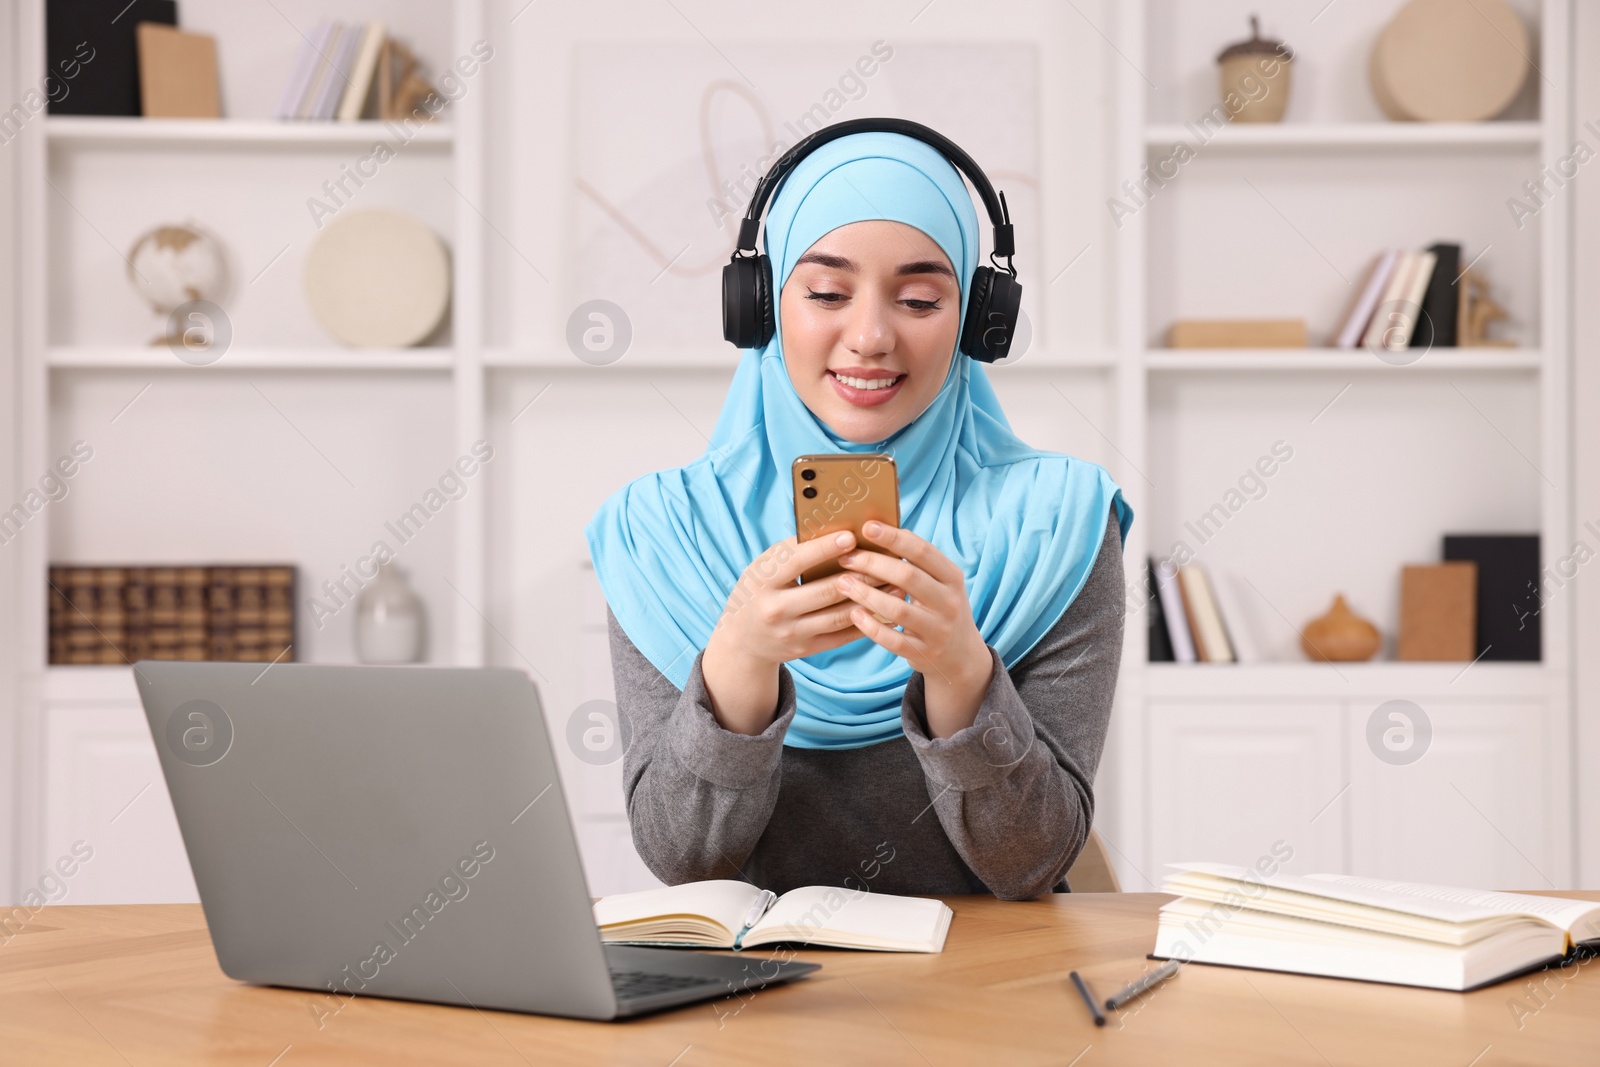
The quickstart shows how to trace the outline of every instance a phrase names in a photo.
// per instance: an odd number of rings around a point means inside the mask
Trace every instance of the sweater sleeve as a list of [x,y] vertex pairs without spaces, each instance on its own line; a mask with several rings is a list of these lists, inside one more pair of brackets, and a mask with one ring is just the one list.
[[787,666],[780,666],[777,713],[774,722],[758,736],[727,731],[715,720],[702,672],[703,651],[697,654],[682,692],[634,646],[608,607],[608,630],[620,721],[627,741],[623,764],[625,798],[633,839],[640,857],[656,876],[669,885],[705,879],[741,878],[741,870],[771,818],[779,793],[782,741],[796,710],[796,688]]
[[929,797],[949,840],[975,874],[1001,899],[1028,899],[1059,886],[1086,841],[1093,818],[1093,782],[1107,731],[1121,655],[1125,608],[1120,528],[1113,510],[1086,585],[1053,628],[1008,672],[993,646],[988,646],[996,667],[974,723],[948,738],[930,739],[926,730],[924,675],[913,673],[902,704],[902,725],[925,772]]

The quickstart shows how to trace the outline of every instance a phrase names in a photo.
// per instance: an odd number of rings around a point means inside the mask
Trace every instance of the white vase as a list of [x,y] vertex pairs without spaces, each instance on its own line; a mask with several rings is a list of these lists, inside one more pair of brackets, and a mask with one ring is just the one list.
[[421,658],[425,624],[424,607],[419,597],[411,590],[392,563],[380,564],[377,577],[362,589],[357,602],[356,655],[361,662],[369,664],[400,664],[417,662]]

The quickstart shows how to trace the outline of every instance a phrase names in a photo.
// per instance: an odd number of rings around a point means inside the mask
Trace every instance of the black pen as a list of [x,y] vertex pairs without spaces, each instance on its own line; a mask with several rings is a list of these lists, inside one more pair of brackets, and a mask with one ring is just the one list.
[[1106,1009],[1116,1010],[1177,972],[1183,961],[1171,960],[1162,966],[1145,974],[1105,1001]]
[[1101,1027],[1105,1025],[1105,1017],[1082,977],[1074,970],[1069,975],[1089,1010],[1096,1026]]

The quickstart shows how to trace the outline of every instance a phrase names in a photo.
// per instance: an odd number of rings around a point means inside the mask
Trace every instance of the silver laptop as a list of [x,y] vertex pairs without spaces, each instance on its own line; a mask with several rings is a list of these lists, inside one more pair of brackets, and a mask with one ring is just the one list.
[[608,1021],[755,989],[811,972],[817,965],[747,954],[732,956],[673,949],[602,945],[536,687],[523,673],[507,669],[277,665],[146,660],[134,665],[135,674],[222,971],[237,980],[313,991],[311,1007],[326,1026],[352,996],[379,996]]

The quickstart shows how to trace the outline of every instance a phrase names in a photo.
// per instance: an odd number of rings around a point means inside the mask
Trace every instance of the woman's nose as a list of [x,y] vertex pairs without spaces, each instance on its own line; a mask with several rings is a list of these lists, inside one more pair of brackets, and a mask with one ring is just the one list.
[[845,342],[852,351],[864,356],[882,354],[892,349],[894,336],[893,326],[889,317],[893,309],[881,297],[863,294],[853,301],[849,312],[850,318],[844,336]]

